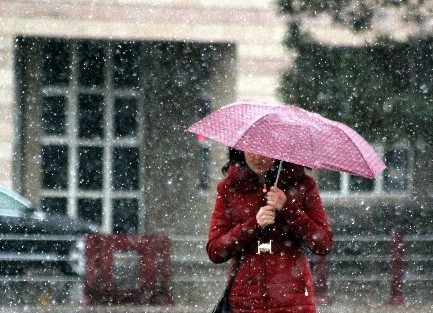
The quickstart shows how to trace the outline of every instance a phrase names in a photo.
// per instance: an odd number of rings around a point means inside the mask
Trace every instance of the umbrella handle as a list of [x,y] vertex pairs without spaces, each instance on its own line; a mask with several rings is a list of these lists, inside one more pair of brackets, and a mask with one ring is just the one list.
[[281,159],[278,167],[278,170],[276,179],[274,183],[274,187],[277,187],[277,185],[280,175],[282,166],[282,162],[283,162]]

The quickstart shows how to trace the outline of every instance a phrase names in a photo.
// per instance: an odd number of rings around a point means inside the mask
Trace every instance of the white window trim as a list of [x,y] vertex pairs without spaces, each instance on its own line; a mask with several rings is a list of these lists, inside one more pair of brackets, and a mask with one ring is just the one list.
[[[367,199],[374,198],[394,198],[396,199],[407,198],[411,195],[413,188],[414,153],[410,146],[405,142],[400,142],[400,143],[392,145],[393,148],[400,149],[407,149],[408,152],[409,162],[407,170],[408,176],[407,178],[408,182],[407,190],[402,190],[387,192],[383,191],[384,177],[384,171],[374,180],[374,186],[373,191],[357,192],[350,191],[349,186],[350,174],[342,172],[340,172],[341,179],[340,182],[340,191],[320,191],[322,199],[354,198],[358,199],[363,198]],[[375,145],[374,148],[382,158],[384,155],[384,147],[381,145]]]
[[[79,93],[95,93],[104,95],[105,111],[104,116],[113,117],[114,101],[117,96],[131,96],[138,99],[138,104],[143,103],[142,98],[137,91],[127,90],[113,90],[111,73],[114,66],[112,53],[115,43],[110,41],[106,41],[107,56],[104,76],[107,82],[101,88],[85,88],[78,86],[78,78],[77,45],[79,41],[71,41],[72,61],[71,83],[65,87],[44,86],[42,92],[46,95],[65,95],[68,100],[68,104],[66,116],[67,130],[65,135],[61,137],[43,135],[41,139],[41,145],[63,144],[69,146],[68,163],[68,171],[69,175],[68,188],[64,190],[57,190],[41,189],[40,197],[63,197],[67,199],[67,214],[72,217],[78,217],[78,198],[97,198],[102,200],[102,217],[101,232],[112,233],[113,211],[112,200],[118,198],[133,198],[138,200],[139,211],[144,203],[141,187],[133,191],[112,191],[112,176],[105,173],[112,173],[112,159],[114,147],[135,147],[140,150],[143,139],[143,123],[140,112],[140,104],[138,108],[138,125],[137,136],[133,138],[117,139],[113,137],[113,123],[112,118],[105,119],[105,133],[103,139],[79,139],[76,134],[78,129],[77,112],[78,105],[77,101]],[[103,167],[103,186],[101,190],[95,191],[82,191],[78,189],[78,147],[83,146],[97,146],[103,148],[105,160]],[[141,158],[139,168],[143,168],[143,158]],[[139,177],[142,186],[141,178],[144,176],[140,172]]]

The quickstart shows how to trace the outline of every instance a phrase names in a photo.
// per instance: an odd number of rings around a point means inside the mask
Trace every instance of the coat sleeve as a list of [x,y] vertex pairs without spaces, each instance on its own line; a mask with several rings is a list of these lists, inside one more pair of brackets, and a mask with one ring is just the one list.
[[227,199],[228,187],[221,182],[217,187],[217,195],[213,212],[211,216],[208,239],[206,246],[206,250],[210,260],[215,263],[222,263],[227,261],[236,255],[252,241],[256,237],[260,230],[255,217],[250,218],[244,222],[234,225],[231,213],[232,208],[230,208]]
[[302,239],[305,244],[314,254],[325,255],[330,252],[333,244],[333,235],[319,193],[316,183],[312,177],[306,176],[305,182],[301,183],[300,188],[293,188],[287,192],[287,200],[285,205],[281,211],[282,216],[287,222],[298,238]]

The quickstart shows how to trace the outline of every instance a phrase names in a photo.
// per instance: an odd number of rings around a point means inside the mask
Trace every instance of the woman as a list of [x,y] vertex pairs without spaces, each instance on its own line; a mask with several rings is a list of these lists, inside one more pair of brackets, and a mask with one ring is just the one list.
[[241,254],[243,255],[241,263],[230,292],[229,302],[232,312],[251,313],[249,312],[292,313],[311,313],[315,311],[312,276],[304,247],[309,248],[314,254],[325,255],[331,251],[333,237],[314,179],[306,174],[304,167],[284,162],[277,187],[273,187],[277,174],[278,160],[246,152],[231,150],[228,164],[222,169],[226,176],[218,185],[216,202],[210,223],[208,239],[206,249],[211,262],[222,263],[232,259],[229,276]]

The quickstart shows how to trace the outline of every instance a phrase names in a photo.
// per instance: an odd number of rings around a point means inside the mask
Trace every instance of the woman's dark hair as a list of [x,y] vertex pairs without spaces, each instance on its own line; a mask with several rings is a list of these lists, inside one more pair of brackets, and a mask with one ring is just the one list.
[[244,152],[233,148],[229,148],[228,153],[228,159],[227,163],[224,164],[222,168],[222,172],[225,176],[226,175],[228,170],[231,165],[242,166],[246,164]]

